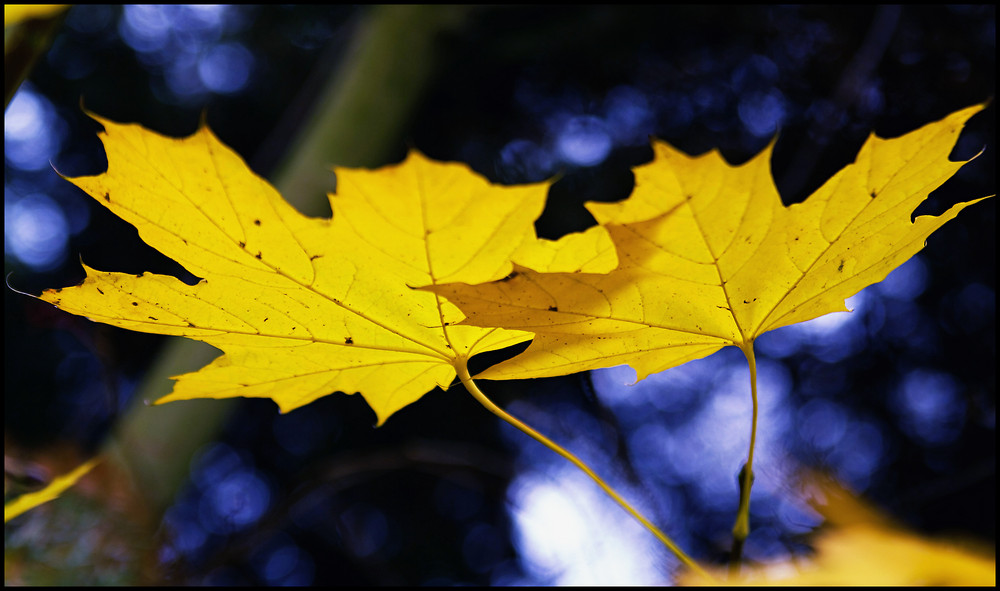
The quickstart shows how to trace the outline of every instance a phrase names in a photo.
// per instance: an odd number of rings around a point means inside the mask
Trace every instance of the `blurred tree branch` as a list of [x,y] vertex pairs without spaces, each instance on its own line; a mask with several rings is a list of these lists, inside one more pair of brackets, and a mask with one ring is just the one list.
[[[64,6],[54,5],[47,9],[37,6],[32,10],[16,10],[12,7],[5,6],[5,109],[22,83],[28,76],[37,60],[48,51],[56,32],[60,29],[65,17]],[[21,7],[27,9],[33,7]]]

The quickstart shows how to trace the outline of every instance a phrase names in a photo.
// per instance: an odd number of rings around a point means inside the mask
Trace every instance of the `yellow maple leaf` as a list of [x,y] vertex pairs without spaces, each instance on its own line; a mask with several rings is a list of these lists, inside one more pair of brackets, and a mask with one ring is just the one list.
[[630,198],[618,203],[587,203],[587,208],[610,233],[621,263],[611,274],[543,273],[518,267],[510,279],[485,285],[440,285],[427,288],[459,306],[471,324],[529,331],[536,335],[530,347],[519,356],[483,371],[477,378],[508,379],[552,376],[629,363],[641,378],[735,344],[752,356],[752,341],[764,332],[845,309],[845,299],[879,281],[921,249],[930,234],[976,200],[955,205],[939,216],[921,216],[911,222],[914,209],[965,163],[947,159],[965,122],[984,107],[974,105],[899,138],[887,140],[871,135],[854,162],[840,171],[801,204],[783,206],[769,171],[771,146],[741,166],[730,166],[716,150],[693,158],[659,141],[654,141],[654,161],[635,170],[635,188]]
[[[482,282],[501,278],[511,271],[510,257],[530,243],[542,251],[559,249],[536,239],[532,223],[542,210],[549,184],[494,186],[462,164],[434,162],[413,151],[403,163],[377,170],[337,170],[338,194],[330,196],[333,219],[308,218],[297,211],[205,127],[185,139],[168,138],[134,125],[119,124],[94,116],[106,129],[101,135],[109,163],[105,174],[68,179],[117,215],[135,226],[142,239],[202,279],[190,286],[171,276],[101,272],[84,265],[88,277],[79,286],[45,291],[41,298],[69,312],[127,329],[198,339],[226,352],[202,370],[178,376],[172,393],[156,402],[241,396],[273,398],[284,412],[336,391],[362,394],[381,422],[435,387],[447,388],[457,375],[455,365],[476,353],[502,348],[531,338],[527,332],[453,325],[464,317],[436,294],[411,288],[446,281]],[[578,257],[547,258],[557,269],[612,268],[617,262],[609,240],[591,232],[590,251]]]
[[57,498],[64,492],[75,484],[99,462],[100,458],[93,458],[66,474],[55,478],[43,489],[33,492],[24,494],[5,504],[5,523],[27,511]]

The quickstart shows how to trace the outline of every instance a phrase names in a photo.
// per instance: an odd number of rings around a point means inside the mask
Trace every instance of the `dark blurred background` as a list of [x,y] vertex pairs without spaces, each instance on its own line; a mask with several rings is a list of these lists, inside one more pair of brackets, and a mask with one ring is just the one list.
[[[695,154],[718,147],[731,163],[744,162],[778,135],[772,170],[785,203],[800,201],[853,158],[871,130],[891,138],[995,95],[995,6],[467,8],[435,39],[431,74],[379,164],[397,163],[412,146],[437,159],[463,161],[494,182],[519,183],[558,177],[537,231],[550,239],[594,224],[582,202],[625,199],[632,187],[631,167],[650,161],[649,135]],[[240,400],[215,437],[198,448],[180,492],[141,550],[104,538],[58,537],[63,530],[29,515],[5,529],[5,549],[10,565],[43,564],[42,574],[25,569],[25,582],[119,583],[140,580],[214,584],[669,584],[677,561],[566,462],[496,419],[458,387],[430,393],[380,427],[360,397],[335,394],[283,416],[268,400]],[[930,238],[926,250],[848,302],[854,310],[776,331],[759,340],[761,414],[748,561],[803,551],[805,536],[823,522],[788,484],[802,465],[827,471],[919,532],[975,538],[993,544],[995,532],[995,205],[992,199],[970,208]],[[275,173],[332,74],[354,55],[350,49],[373,12],[358,6],[73,6],[44,54],[5,111],[5,273],[14,288],[32,294],[82,281],[81,261],[106,271],[183,273],[177,266],[141,243],[133,229],[56,175],[98,174],[106,165],[94,123],[79,107],[171,135],[190,135],[203,115],[216,133],[265,178]],[[736,475],[746,455],[750,411],[748,374],[741,352],[728,350],[636,383],[627,367],[546,380],[483,383],[503,407],[587,459],[698,560],[724,562],[738,499]],[[90,323],[8,289],[5,293],[5,459],[30,467],[54,447],[97,451],[122,416],[166,339]],[[995,192],[995,106],[971,119],[952,156],[958,160],[985,151],[930,197],[917,213],[930,213]]]

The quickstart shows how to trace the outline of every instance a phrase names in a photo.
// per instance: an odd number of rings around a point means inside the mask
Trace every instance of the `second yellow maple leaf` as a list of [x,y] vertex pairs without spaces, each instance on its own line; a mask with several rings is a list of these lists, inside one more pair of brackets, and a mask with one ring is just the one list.
[[534,332],[536,338],[525,352],[478,375],[492,380],[553,376],[623,364],[632,365],[639,378],[710,354],[729,344],[748,349],[759,335],[776,328],[845,310],[845,299],[885,277],[923,247],[928,236],[976,200],[957,204],[938,216],[921,216],[911,222],[912,211],[965,163],[947,159],[965,122],[984,107],[972,106],[896,139],[886,140],[872,134],[855,159],[801,204],[784,207],[770,174],[770,147],[743,165],[730,166],[717,151],[693,158],[659,141],[654,142],[654,161],[635,170],[635,189],[628,199],[618,203],[588,203],[588,210],[609,230],[621,263],[611,274],[544,273],[518,268],[511,280],[487,285],[440,285],[429,288],[459,306],[471,324]]

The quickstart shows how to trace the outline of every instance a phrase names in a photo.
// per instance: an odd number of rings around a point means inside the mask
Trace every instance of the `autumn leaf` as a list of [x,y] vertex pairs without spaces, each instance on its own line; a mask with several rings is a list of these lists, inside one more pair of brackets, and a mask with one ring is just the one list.
[[24,494],[5,504],[5,523],[29,510],[55,499],[75,484],[99,462],[100,458],[93,458],[66,474],[55,478],[44,488],[38,491]]
[[487,369],[476,377],[499,379],[546,377],[629,363],[641,378],[734,345],[752,353],[752,342],[766,331],[846,309],[844,299],[879,281],[921,249],[930,234],[976,200],[955,205],[939,216],[921,216],[911,221],[913,210],[965,163],[947,159],[965,122],[984,107],[974,105],[899,138],[887,140],[871,135],[853,163],[841,170],[801,204],[783,206],[769,170],[772,145],[743,165],[731,166],[715,151],[693,158],[660,141],[653,142],[654,161],[635,170],[635,189],[629,198],[619,203],[587,203],[588,210],[609,230],[621,263],[611,274],[543,273],[517,267],[510,279],[485,285],[436,285],[427,289],[445,296],[465,313],[470,324],[534,332],[533,344],[519,356]]
[[717,586],[720,580],[729,586],[996,586],[995,562],[981,552],[952,542],[924,537],[908,531],[867,525],[855,525],[823,531],[814,540],[815,556],[809,557],[787,558],[749,567],[740,576],[727,578],[722,571],[713,572],[710,578],[702,574],[684,573],[677,584],[691,586],[706,585]]
[[459,281],[474,283],[502,278],[511,271],[511,257],[545,268],[610,270],[618,263],[607,235],[593,232],[573,239],[587,244],[578,255],[554,255],[562,249],[535,237],[532,221],[542,212],[548,185],[494,186],[462,164],[434,162],[413,151],[403,163],[376,170],[337,170],[337,195],[330,195],[333,219],[308,218],[297,211],[205,127],[183,140],[165,137],[134,125],[119,124],[94,116],[107,130],[101,134],[109,164],[105,174],[68,179],[136,228],[143,240],[202,279],[193,286],[166,275],[102,272],[84,265],[87,276],[80,286],[46,291],[40,297],[69,312],[127,329],[199,339],[226,352],[199,371],[178,376],[172,393],[158,401],[242,396],[271,398],[286,412],[333,392],[361,393],[382,422],[435,387],[447,388],[456,377],[455,365],[477,353],[502,348],[528,339],[529,333],[460,325],[461,313],[438,296],[412,287]]

